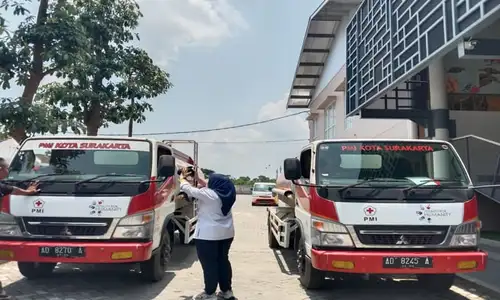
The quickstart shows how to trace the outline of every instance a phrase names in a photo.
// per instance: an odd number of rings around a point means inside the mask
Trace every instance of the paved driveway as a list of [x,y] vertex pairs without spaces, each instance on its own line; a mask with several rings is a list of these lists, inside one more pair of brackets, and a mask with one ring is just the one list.
[[[439,295],[429,294],[415,286],[415,282],[394,280],[390,278],[375,278],[368,281],[359,280],[340,284],[333,282],[329,288],[320,292],[305,292],[299,285],[293,264],[292,252],[288,251],[272,251],[267,246],[265,207],[250,207],[250,196],[240,196],[234,208],[237,235],[231,252],[234,274],[234,291],[240,300],[277,300],[281,299],[294,300],[310,299],[314,300],[333,299],[337,300],[348,299],[358,300],[421,299],[431,300],[440,299],[500,299],[500,298],[467,282],[459,280],[449,292]],[[175,249],[174,262],[164,281],[156,284],[145,284],[140,282],[136,272],[129,266],[99,266],[89,267],[78,265],[60,265],[53,276],[44,280],[28,281],[19,274],[15,263],[8,263],[0,266],[0,278],[9,294],[17,296],[17,299],[63,300],[112,300],[124,299],[145,300],[162,299],[166,300],[189,299],[202,288],[201,269],[192,246],[180,246]]]

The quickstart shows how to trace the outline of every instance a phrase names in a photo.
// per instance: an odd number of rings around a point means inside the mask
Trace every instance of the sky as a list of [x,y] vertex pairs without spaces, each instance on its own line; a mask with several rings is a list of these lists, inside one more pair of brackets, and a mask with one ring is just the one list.
[[[147,51],[157,64],[161,65],[170,74],[174,87],[165,94],[151,101],[155,112],[148,113],[146,123],[134,125],[134,133],[168,132],[222,127],[254,122],[293,113],[298,110],[286,110],[286,101],[292,82],[309,17],[323,0],[138,0],[143,14],[138,30],[141,38],[139,45]],[[295,139],[308,139],[309,133],[305,113],[267,124],[237,129],[187,135],[149,136],[158,139],[193,139],[200,142],[199,166],[237,177],[265,175],[273,177],[285,158],[296,156],[306,141],[289,143],[265,144],[260,143],[228,144],[223,142]],[[99,134],[127,134],[127,123],[101,129]],[[179,145],[180,149],[191,155],[193,150]],[[20,90],[14,88],[7,93],[15,96]],[[220,142],[215,144],[207,143],[212,141]]]

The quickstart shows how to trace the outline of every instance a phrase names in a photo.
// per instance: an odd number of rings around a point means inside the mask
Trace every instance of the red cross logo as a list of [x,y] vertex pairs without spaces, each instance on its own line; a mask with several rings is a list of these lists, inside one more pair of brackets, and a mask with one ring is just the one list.
[[36,208],[40,208],[43,207],[44,203],[41,199],[37,199],[34,203],[34,205]]
[[366,207],[365,210],[364,208],[365,214],[370,216],[375,214],[376,213],[376,209],[375,208],[368,206],[370,207]]

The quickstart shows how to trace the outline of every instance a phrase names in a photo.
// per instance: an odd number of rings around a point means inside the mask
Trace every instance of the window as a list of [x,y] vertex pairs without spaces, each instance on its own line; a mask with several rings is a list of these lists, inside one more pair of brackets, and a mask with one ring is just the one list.
[[139,156],[138,152],[130,151],[94,151],[94,165],[116,165],[131,166],[139,164]]
[[258,192],[272,192],[272,190],[275,186],[275,184],[271,183],[256,183],[255,185],[254,183],[253,191]]
[[[387,186],[404,186],[420,184],[434,185],[439,184],[444,188],[448,186],[457,186],[466,187],[470,182],[456,154],[451,150],[447,144],[441,143],[393,141],[382,141],[380,142],[348,142],[344,143],[336,142],[323,143],[319,145],[317,155],[316,174],[318,184],[351,184],[372,178],[379,179]],[[374,183],[366,183],[372,185]]]
[[[114,174],[113,178],[107,175],[94,181],[102,180],[107,181],[116,180],[120,181],[127,180],[135,181],[149,179],[151,175],[151,157],[150,152],[143,151],[123,150],[91,150],[69,149],[46,149],[39,148],[22,150],[14,157],[10,170],[9,178],[16,180],[25,180],[33,177],[51,174],[56,174],[58,180],[68,181],[81,180],[104,174]],[[46,177],[40,177],[42,181]],[[52,178],[47,176],[46,179]],[[125,175],[122,177],[117,175]]]
[[325,111],[325,139],[331,139],[335,137],[335,104],[330,105]]
[[344,121],[344,130],[347,130],[352,128],[353,122],[353,118],[352,116],[350,117],[346,117]]
[[308,181],[306,182],[308,182],[310,178],[311,166],[311,149],[306,149],[301,153],[300,158],[301,167],[302,177]]
[[311,140],[313,141],[317,139],[318,135],[318,121],[316,118],[312,120],[311,135]]
[[[170,149],[166,148],[166,147],[159,145],[157,149],[157,162],[159,162],[160,157],[164,155],[171,155],[171,153]],[[158,176],[158,180],[164,181],[168,178],[166,177]],[[161,184],[157,184],[159,185],[156,185],[157,190],[159,190],[161,188]]]

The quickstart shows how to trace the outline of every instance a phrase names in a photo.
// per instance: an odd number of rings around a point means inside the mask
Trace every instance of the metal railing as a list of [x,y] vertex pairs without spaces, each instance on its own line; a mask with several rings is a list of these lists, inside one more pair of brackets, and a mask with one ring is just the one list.
[[450,141],[454,146],[464,162],[476,189],[483,194],[500,203],[500,195],[497,195],[497,191],[500,186],[500,142],[498,142],[474,135],[467,135],[455,138]]

